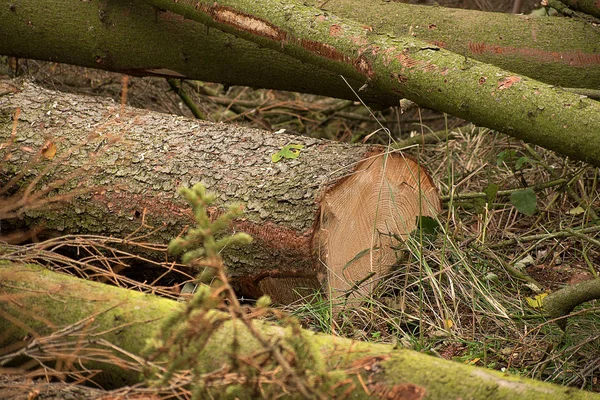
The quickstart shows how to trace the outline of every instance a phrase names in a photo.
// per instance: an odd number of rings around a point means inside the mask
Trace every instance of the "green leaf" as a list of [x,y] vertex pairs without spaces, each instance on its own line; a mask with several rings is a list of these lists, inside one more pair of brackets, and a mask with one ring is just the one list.
[[500,166],[505,162],[512,160],[516,157],[516,151],[514,150],[505,150],[498,154],[497,159],[497,166]]
[[487,197],[487,202],[488,204],[492,204],[495,200],[496,199],[499,188],[499,186],[494,183],[490,183],[483,191]]
[[281,150],[271,156],[272,163],[275,163],[279,161],[283,158],[289,159],[293,159],[297,158],[300,154],[301,149],[305,147],[304,145],[296,144],[292,144],[283,146]]
[[535,193],[532,188],[522,190],[518,191],[512,193],[510,197],[510,202],[516,207],[518,211],[528,216],[533,215],[537,207],[537,198]]
[[515,164],[515,168],[516,170],[520,170],[525,163],[529,163],[529,158],[524,156],[518,158]]
[[275,163],[281,160],[283,156],[282,157],[281,152],[274,153],[271,157],[272,162]]
[[571,215],[579,215],[585,213],[585,209],[583,207],[579,206],[568,211],[567,213]]
[[421,229],[424,235],[435,236],[437,235],[440,226],[437,220],[431,217],[427,216],[416,216],[417,229]]

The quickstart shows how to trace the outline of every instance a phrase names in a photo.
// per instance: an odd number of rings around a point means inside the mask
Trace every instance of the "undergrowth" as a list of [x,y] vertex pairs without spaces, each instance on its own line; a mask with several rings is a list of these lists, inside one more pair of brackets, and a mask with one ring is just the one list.
[[[188,384],[194,400],[215,396],[223,398],[249,397],[274,398],[285,392],[292,398],[330,398],[334,387],[342,387],[343,371],[327,371],[323,356],[303,330],[295,318],[289,318],[278,310],[270,307],[271,301],[267,295],[258,299],[254,307],[241,304],[229,283],[226,268],[220,255],[222,249],[229,246],[244,245],[251,242],[251,237],[243,232],[230,235],[221,234],[241,211],[240,206],[232,206],[214,221],[210,220],[206,210],[214,200],[214,195],[207,194],[202,184],[196,184],[193,188],[180,191],[192,207],[197,226],[189,230],[185,236],[174,239],[169,246],[170,251],[176,255],[181,254],[184,262],[202,271],[195,277],[199,288],[182,311],[173,313],[165,319],[156,338],[149,343],[150,362],[168,360],[163,368],[155,368],[147,373],[155,387],[172,387],[178,384],[185,393]],[[254,321],[268,316],[275,319],[283,329],[283,334],[275,336],[265,334]],[[211,353],[216,346],[208,347],[211,342],[220,343],[220,354]],[[231,333],[232,337],[224,337],[223,331]]]
[[[360,305],[335,314],[331,302],[318,294],[304,302],[285,307],[306,328],[362,340],[393,343],[460,362],[513,372],[521,375],[596,391],[600,391],[600,327],[597,301],[576,309],[564,332],[526,299],[580,280],[598,277],[600,263],[598,169],[565,159],[553,153],[440,114],[416,108],[403,112],[397,107],[373,112],[378,122],[359,103],[305,95],[235,87],[230,89],[200,82],[185,82],[182,87],[191,94],[209,120],[241,123],[255,127],[345,141],[389,145],[389,137],[378,125],[382,123],[400,146],[412,145],[405,151],[419,159],[435,178],[444,206],[436,236],[429,244],[416,235],[397,245],[404,256],[389,274],[380,278],[380,287]],[[294,362],[319,364],[316,354],[303,355],[291,350],[302,345],[263,345],[257,367],[237,358],[233,351],[229,364],[221,370],[207,371],[197,364],[192,371],[178,371],[175,365],[168,374],[154,370],[154,380],[205,378],[206,386],[197,388],[197,395],[225,384],[253,386],[257,390],[269,390],[264,383],[270,379],[290,391],[300,387],[320,393],[315,386],[321,373],[318,369],[296,378],[278,364],[265,361],[276,351]],[[288,325],[288,332],[298,332],[294,320],[286,319],[277,308],[263,305],[254,310],[238,302],[227,284],[224,265],[218,257],[208,260],[205,253],[192,253],[207,272],[196,279],[203,284],[186,309],[192,321],[210,322],[209,326],[229,323],[234,317],[240,321],[239,329],[251,329],[253,318],[268,316]],[[191,339],[211,336],[184,319],[185,313],[173,317],[173,323],[154,344],[162,355],[171,354],[178,363],[188,345],[192,352],[202,352],[202,344],[192,344]],[[180,111],[178,97],[166,89],[154,90],[163,111]],[[513,194],[531,187],[534,210],[515,206]],[[146,92],[147,81],[133,81],[130,96]],[[119,76],[114,81],[98,79],[94,92],[103,87],[120,86]],[[98,242],[85,242],[86,249],[95,249]],[[161,287],[173,298],[180,294]]]

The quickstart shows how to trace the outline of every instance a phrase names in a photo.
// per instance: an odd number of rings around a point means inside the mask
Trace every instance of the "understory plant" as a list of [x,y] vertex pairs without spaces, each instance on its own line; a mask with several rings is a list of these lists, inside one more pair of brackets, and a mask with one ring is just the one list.
[[[323,357],[302,331],[297,320],[287,317],[279,311],[270,307],[271,300],[266,296],[261,297],[253,307],[241,304],[228,280],[226,267],[220,254],[226,247],[248,245],[253,239],[245,233],[226,234],[232,221],[241,214],[242,208],[236,204],[212,221],[206,210],[215,202],[215,196],[207,193],[203,185],[197,184],[190,189],[182,188],[180,192],[191,206],[197,224],[183,236],[171,241],[169,249],[173,254],[181,255],[183,261],[199,270],[196,280],[198,289],[184,308],[171,314],[164,320],[157,336],[148,344],[149,358],[155,367],[147,373],[150,382],[159,387],[177,388],[195,399],[210,397],[241,398],[261,397],[270,399],[283,391],[300,398],[327,398],[332,385],[343,377],[338,373],[339,379],[335,379],[326,370]],[[285,327],[281,335],[267,335],[253,320],[267,316]],[[219,354],[210,354],[219,348]]]

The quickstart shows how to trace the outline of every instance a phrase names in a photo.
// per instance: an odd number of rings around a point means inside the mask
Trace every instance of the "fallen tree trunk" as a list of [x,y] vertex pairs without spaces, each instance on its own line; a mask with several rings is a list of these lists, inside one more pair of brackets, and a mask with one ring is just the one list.
[[[74,4],[68,0],[15,2],[6,0],[0,10],[0,38],[0,54],[60,62],[136,75],[174,76],[237,85],[295,91],[356,100],[355,96],[337,74],[299,61],[291,57],[222,32],[152,7],[140,0],[134,0],[126,3],[91,1]],[[372,26],[377,31],[397,35],[410,35],[461,55],[494,65],[551,84],[564,87],[600,88],[600,59],[596,45],[600,40],[600,30],[590,24],[567,18],[541,18],[388,2],[367,2],[359,0],[311,1],[305,3],[316,7],[322,3],[325,11]],[[390,96],[367,87],[360,95],[367,103],[385,106],[398,104],[398,95]],[[358,89],[364,82],[351,80],[349,84]]]
[[220,2],[200,1],[144,0],[148,3],[291,56],[303,61],[360,81],[390,95],[397,94],[425,107],[448,113],[574,158],[600,166],[600,103],[546,84],[520,76],[494,66],[470,60],[408,35],[400,36],[374,32],[373,27],[364,25],[353,20],[323,13],[296,0],[276,1],[264,1],[259,4],[229,0]]
[[[271,66],[264,68],[266,57],[251,60],[249,64],[259,64],[271,80],[302,82],[307,78],[323,90],[329,90],[329,84],[312,78],[311,73],[328,70],[322,77],[339,89],[338,75],[344,75],[355,89],[366,86],[365,99],[387,104],[390,99],[395,102],[404,96],[422,106],[445,112],[595,165],[600,165],[600,135],[600,106],[598,102],[493,66],[468,59],[463,55],[446,51],[443,43],[433,44],[414,38],[410,29],[402,34],[332,15],[294,0],[245,5],[232,1],[215,4],[211,2],[177,2],[161,0],[144,0],[148,4],[174,12],[167,15],[188,30],[188,18],[239,37],[242,41],[219,38],[217,42],[211,42],[208,36],[202,37],[200,46],[212,47],[211,52],[228,53],[221,49],[240,45],[244,48],[237,62],[245,62],[256,54],[244,42],[248,41],[280,53],[296,61],[286,65],[287,75],[280,79],[273,76]],[[102,8],[98,13],[108,32],[99,42],[85,48],[83,56],[89,63],[118,65],[117,54],[105,49],[104,41],[111,40],[113,21],[109,9]],[[184,32],[184,48],[172,55],[187,72],[190,64],[188,46],[196,46]],[[5,7],[10,11],[6,18],[14,21],[19,29],[30,30],[27,16],[19,19],[22,12],[27,14],[28,9]],[[79,41],[65,42],[61,35],[52,47],[60,54],[77,54]],[[190,76],[178,69],[167,71],[157,60],[154,66],[137,66],[151,72],[186,78]],[[598,64],[595,48],[584,54],[561,54],[575,64],[584,59],[592,65]],[[123,41],[126,51],[144,36],[126,23],[128,39]],[[225,70],[237,71],[232,78],[241,73],[250,74],[257,67],[236,69],[228,65]],[[30,48],[32,43],[44,43],[46,33],[18,47]],[[488,53],[487,43],[474,44],[472,52]],[[145,53],[145,63],[151,63],[155,55],[154,49]],[[205,70],[222,73],[222,64],[216,63]],[[84,21],[96,18],[93,10],[86,10]],[[81,24],[68,25],[77,35],[81,34]],[[551,70],[561,63],[552,62],[541,70]],[[126,8],[116,11],[128,16],[131,11]],[[57,24],[51,24],[45,32],[52,32]],[[345,88],[340,97],[352,96]],[[434,21],[428,24],[433,31],[438,23]],[[84,25],[95,34],[96,26]],[[162,46],[172,47],[172,43],[160,42]],[[70,18],[68,23],[77,22],[80,18]],[[14,31],[8,30],[8,37],[14,37]],[[45,11],[41,21],[49,17]],[[511,50],[498,48],[498,52]],[[223,78],[221,82],[232,83]]]
[[[3,333],[1,346],[23,354],[48,360],[53,357],[69,359],[68,365],[75,367],[81,362],[87,368],[104,370],[105,375],[94,378],[112,386],[130,385],[140,380],[139,370],[144,364],[143,359],[138,358],[147,342],[154,337],[162,319],[175,310],[183,308],[183,303],[58,274],[36,266],[11,264],[5,262],[0,264],[0,329]],[[311,342],[326,370],[346,374],[342,385],[326,381],[322,385],[331,388],[331,398],[350,395],[357,399],[445,399],[449,398],[480,399],[591,399],[600,398],[597,394],[540,382],[460,363],[456,363],[388,345],[358,342],[302,330],[301,335]],[[214,311],[214,315],[226,321],[210,336],[204,352],[199,355],[206,372],[226,370],[231,361],[232,354],[240,359],[251,356],[261,348],[256,339],[237,320],[234,334],[234,324],[228,316]],[[271,344],[285,339],[285,329],[254,320],[253,325]],[[207,393],[222,393],[224,381],[215,388],[206,382]],[[245,392],[239,394],[240,398],[250,398],[253,394]],[[116,352],[114,345],[119,347],[126,352]],[[51,340],[44,337],[53,333]]]
[[[143,223],[158,229],[145,238],[167,244],[193,222],[187,206],[177,194],[177,188],[200,182],[217,195],[219,209],[211,210],[214,217],[230,203],[242,203],[245,208],[244,216],[234,224],[234,229],[249,233],[256,240],[251,247],[227,249],[224,256],[239,294],[254,297],[266,292],[283,304],[299,298],[295,291],[305,288],[315,291],[328,275],[331,289],[341,293],[370,274],[385,272],[395,261],[390,233],[405,237],[415,228],[418,215],[435,216],[441,207],[432,179],[416,161],[380,147],[346,144],[192,120],[116,105],[113,101],[48,91],[28,83],[20,87],[0,82],[0,141],[4,142],[3,192],[17,189],[17,182],[6,183],[21,170],[43,198],[22,190],[0,203],[0,218],[24,216],[29,226],[43,225],[48,231],[110,235],[125,237],[139,230]],[[67,205],[48,209],[47,205],[55,197],[68,199]],[[303,146],[295,155],[289,145]],[[71,191],[80,193],[68,200]],[[276,154],[281,160],[273,162]]]

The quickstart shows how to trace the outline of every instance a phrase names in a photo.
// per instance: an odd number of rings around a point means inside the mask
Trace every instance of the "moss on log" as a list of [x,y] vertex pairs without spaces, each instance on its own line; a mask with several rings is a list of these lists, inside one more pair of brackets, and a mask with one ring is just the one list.
[[[40,338],[67,326],[87,321],[70,339],[74,349],[70,356],[80,359],[87,368],[102,368],[113,386],[132,384],[140,381],[140,374],[134,369],[124,369],[114,364],[88,360],[85,355],[102,345],[101,338],[137,356],[160,324],[158,322],[172,311],[184,305],[175,301],[58,274],[37,266],[19,265],[3,262],[0,266],[0,331],[4,332],[1,347],[25,345],[33,338]],[[432,399],[460,398],[467,399],[506,399],[511,398],[543,400],[576,399],[595,399],[600,397],[596,394],[522,378],[512,375],[436,358],[405,349],[397,349],[390,345],[367,343],[303,331],[319,352],[328,370],[344,371],[354,386],[350,396],[357,399],[389,398]],[[230,361],[233,338],[237,337],[238,354],[242,356],[256,350],[256,343],[251,334],[238,326],[236,336],[232,334],[232,321],[227,321],[211,336],[203,360],[208,371],[220,369]],[[253,326],[272,340],[285,335],[284,329],[256,320]],[[348,385],[342,385],[331,396],[347,396]],[[242,398],[251,398],[251,393],[241,392]],[[85,340],[86,335],[94,340]]]

